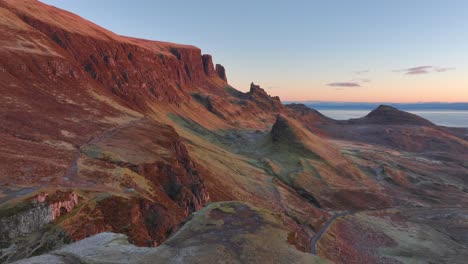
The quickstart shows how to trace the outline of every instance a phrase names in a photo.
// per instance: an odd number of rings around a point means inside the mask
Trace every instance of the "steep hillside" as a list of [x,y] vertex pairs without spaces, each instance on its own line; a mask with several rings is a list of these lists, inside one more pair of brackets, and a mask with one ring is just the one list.
[[[463,131],[439,127],[419,117],[385,106],[380,107],[364,118],[347,121],[336,121],[302,105],[283,105],[278,97],[269,96],[259,85],[251,84],[249,92],[241,92],[227,84],[227,70],[194,46],[130,38],[117,35],[75,15],[34,0],[0,0],[0,251],[0,262],[9,262],[51,252],[43,256],[25,261],[90,262],[129,258],[137,263],[156,258],[166,261],[185,261],[189,263],[222,260],[243,263],[326,262],[324,258],[341,264],[352,258],[356,264],[368,259],[378,263],[398,263],[406,258],[418,261],[428,260],[419,247],[408,258],[408,241],[421,244],[426,236],[409,237],[401,233],[421,227],[430,237],[441,238],[437,247],[451,247],[434,257],[460,252],[468,243],[465,237],[456,235],[467,226],[448,217],[442,217],[449,207],[467,207],[468,142],[462,137]],[[371,230],[375,233],[385,233],[393,239],[360,245],[366,238],[356,230]],[[369,212],[387,212],[391,208],[406,215],[401,224],[392,222],[397,218],[393,212],[380,219]],[[419,207],[442,210],[414,211]],[[104,232],[113,232],[127,235],[107,234],[95,235]],[[64,245],[90,238],[61,249]],[[138,248],[133,245],[158,248]]]
[[[209,202],[210,192],[213,200],[239,200],[250,201],[263,200],[263,195],[252,189],[245,192],[221,187],[230,184],[240,172],[234,170],[232,177],[224,175],[226,168],[207,164],[201,150],[215,156],[218,150],[209,140],[196,137],[185,130],[185,124],[209,131],[238,128],[265,129],[275,120],[271,110],[279,111],[282,106],[278,99],[273,100],[259,87],[244,95],[226,84],[226,72],[221,65],[213,66],[211,55],[201,55],[200,49],[190,46],[122,37],[99,27],[74,15],[36,1],[0,1],[0,9],[3,14],[0,27],[2,38],[0,54],[2,104],[1,119],[2,149],[0,170],[2,211],[5,223],[0,230],[6,247],[18,245],[18,251],[2,250],[1,259],[12,260],[46,251],[69,241],[78,240],[103,231],[125,232],[136,245],[158,245],[178,228],[183,219]],[[313,225],[319,227],[328,213],[315,209],[294,192],[264,178],[259,187],[275,196],[278,188],[283,194],[282,199],[289,201],[286,210],[276,202],[265,200],[263,205],[282,214],[291,234],[290,242],[305,251]],[[248,173],[253,172],[262,178],[267,176],[240,157],[239,166]],[[76,198],[71,204],[62,191],[72,194]],[[217,156],[224,162],[232,159],[228,156]],[[298,213],[296,205],[305,209]],[[197,150],[191,154],[196,143]],[[242,186],[246,187],[251,184],[246,182]],[[296,219],[309,223],[305,225]]]

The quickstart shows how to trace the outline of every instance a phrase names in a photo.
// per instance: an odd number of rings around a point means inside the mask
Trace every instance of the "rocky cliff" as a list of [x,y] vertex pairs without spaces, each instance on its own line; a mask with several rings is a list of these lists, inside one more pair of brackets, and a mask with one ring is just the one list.
[[[216,75],[210,55],[202,55],[200,49],[192,46],[122,37],[101,28],[89,22],[80,23],[80,28],[76,28],[76,21],[82,19],[72,14],[58,12],[55,8],[41,4],[35,1],[23,1],[19,4],[12,1],[2,1],[1,7],[14,13],[28,26],[35,29],[35,34],[41,33],[43,43],[29,44],[39,49],[45,45],[57,50],[58,57],[66,57],[68,63],[61,62],[61,58],[52,58],[40,66],[46,69],[51,79],[67,76],[78,80],[83,72],[112,93],[121,98],[134,107],[143,107],[148,100],[171,102],[182,102],[190,99],[190,87],[196,86],[211,85],[208,78],[220,78],[227,81],[224,69],[220,64],[216,66]],[[71,59],[73,65],[67,65]],[[40,8],[42,12],[34,12]]]

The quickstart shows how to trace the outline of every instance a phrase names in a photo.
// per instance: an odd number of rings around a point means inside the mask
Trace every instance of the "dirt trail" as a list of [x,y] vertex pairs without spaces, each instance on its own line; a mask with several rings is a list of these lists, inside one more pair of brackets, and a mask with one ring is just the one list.
[[103,140],[111,137],[116,134],[120,130],[131,126],[138,122],[143,120],[143,118],[140,118],[115,127],[112,127],[103,131],[102,131],[90,139],[89,139],[87,143],[77,147],[73,154],[73,158],[64,176],[65,181],[70,183],[70,182],[76,185],[79,179],[77,179],[78,171],[78,161],[82,155],[81,148],[85,146],[98,143]]

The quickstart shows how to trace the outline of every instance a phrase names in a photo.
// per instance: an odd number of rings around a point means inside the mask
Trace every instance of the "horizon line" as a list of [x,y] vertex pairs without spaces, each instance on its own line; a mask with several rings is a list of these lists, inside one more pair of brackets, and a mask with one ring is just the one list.
[[361,103],[374,104],[468,104],[468,101],[449,102],[439,101],[435,101],[405,102],[401,102],[381,101],[331,101],[311,100],[285,100],[284,103],[288,102],[299,103],[355,103],[357,104]]

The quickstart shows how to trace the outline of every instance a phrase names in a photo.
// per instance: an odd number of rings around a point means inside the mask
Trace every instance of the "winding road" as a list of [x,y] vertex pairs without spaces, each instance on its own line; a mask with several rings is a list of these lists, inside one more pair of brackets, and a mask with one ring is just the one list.
[[317,254],[316,249],[316,245],[317,243],[333,223],[338,219],[345,216],[352,214],[351,212],[345,211],[346,212],[342,212],[334,214],[325,224],[321,229],[321,230],[314,235],[311,239],[311,246],[310,251],[311,249],[311,254],[315,255]]

